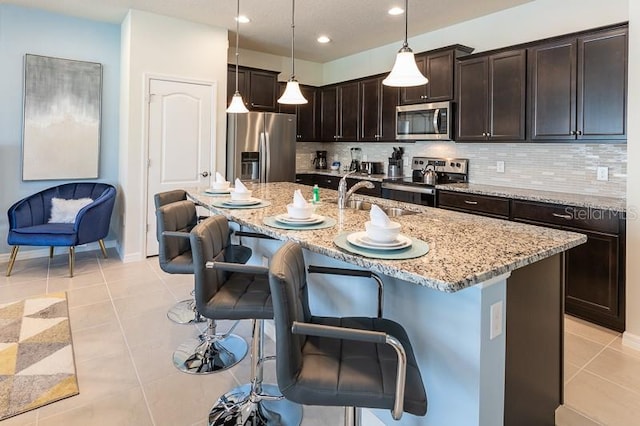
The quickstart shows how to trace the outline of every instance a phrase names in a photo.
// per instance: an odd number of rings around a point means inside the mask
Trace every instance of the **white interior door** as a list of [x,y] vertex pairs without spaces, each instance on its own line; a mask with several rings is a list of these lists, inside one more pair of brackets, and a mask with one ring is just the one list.
[[154,194],[174,189],[209,186],[215,148],[215,135],[212,129],[212,119],[215,113],[215,85],[157,79],[149,79],[148,167],[147,197],[146,256],[158,255],[158,244],[156,236],[156,224]]

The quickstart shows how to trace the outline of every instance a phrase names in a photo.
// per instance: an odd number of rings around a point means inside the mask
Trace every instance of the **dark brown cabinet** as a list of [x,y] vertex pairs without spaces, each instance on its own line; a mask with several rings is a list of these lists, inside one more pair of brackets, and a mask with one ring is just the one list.
[[626,108],[628,31],[625,27],[591,33],[576,37],[570,37],[529,48],[529,100],[531,140],[626,140]]
[[456,141],[513,141],[525,139],[526,50],[521,49],[461,60],[458,64],[458,108]]
[[[296,136],[297,141],[303,142],[316,141],[318,138],[317,113],[317,88],[312,86],[304,85],[300,85],[301,94],[307,99],[308,104],[295,105],[279,104],[279,112],[286,113],[296,114],[297,119]],[[280,83],[280,95],[283,93],[287,83]]]
[[438,191],[438,207],[450,210],[479,214],[480,215],[493,217],[497,218],[508,219],[510,212],[509,199],[498,197],[454,192]]
[[320,139],[323,141],[358,141],[359,113],[359,86],[357,82],[351,82],[332,86],[324,87],[320,89]]
[[[238,89],[248,109],[252,111],[258,111],[275,112],[278,110],[277,97],[278,91],[277,72],[240,67],[238,73]],[[235,81],[236,77],[235,70],[235,66],[228,65],[227,92],[227,104],[229,104],[235,91]]]
[[399,96],[399,88],[386,86],[382,84],[383,77],[367,78],[359,82],[360,89],[360,126],[359,141],[395,141],[395,119]]
[[416,54],[415,57],[418,68],[429,81],[427,85],[400,89],[401,96],[400,100],[401,104],[411,104],[416,103],[445,101],[454,99],[454,85],[455,59],[471,53],[474,49],[460,45],[455,45],[433,51]]
[[586,243],[565,252],[565,311],[570,314],[618,331],[624,331],[625,323],[625,284],[624,270],[625,254],[625,222],[619,213],[603,210],[512,200],[512,220],[578,232],[586,235],[588,239]]

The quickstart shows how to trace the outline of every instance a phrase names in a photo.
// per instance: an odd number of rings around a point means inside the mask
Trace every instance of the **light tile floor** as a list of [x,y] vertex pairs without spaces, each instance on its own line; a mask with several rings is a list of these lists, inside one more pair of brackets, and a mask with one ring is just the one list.
[[[161,271],[156,257],[137,263],[123,264],[112,251],[109,259],[103,259],[98,251],[77,253],[75,278],[68,278],[67,255],[17,261],[11,277],[3,277],[7,263],[0,264],[0,303],[7,303],[50,292],[67,291],[80,393],[75,396],[0,422],[3,426],[26,425],[44,426],[57,425],[73,426],[77,425],[186,426],[206,424],[207,413],[217,397],[238,384],[248,382],[250,366],[247,358],[232,370],[207,376],[194,376],[179,372],[171,363],[172,353],[178,345],[200,333],[194,326],[176,325],[166,318],[167,309],[177,301],[188,298],[193,286],[193,276],[168,275]],[[583,426],[587,425],[628,426],[639,424],[640,414],[640,352],[621,346],[621,334],[566,316],[565,337],[565,403],[573,410],[558,423],[564,426]],[[336,426],[342,423],[342,408],[305,407],[303,426]],[[244,337],[250,338],[251,324],[245,320],[235,331]],[[274,381],[273,370],[267,369],[265,381]],[[273,343],[267,339],[266,353],[273,353]],[[219,322],[220,330],[225,330],[229,323]]]

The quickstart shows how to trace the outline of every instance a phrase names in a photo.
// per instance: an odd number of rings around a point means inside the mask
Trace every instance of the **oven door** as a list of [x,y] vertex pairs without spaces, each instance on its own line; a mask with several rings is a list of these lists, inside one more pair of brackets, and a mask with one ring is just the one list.
[[435,207],[436,190],[432,187],[422,186],[415,186],[392,183],[382,182],[382,197],[387,199],[404,202],[422,205],[424,206]]

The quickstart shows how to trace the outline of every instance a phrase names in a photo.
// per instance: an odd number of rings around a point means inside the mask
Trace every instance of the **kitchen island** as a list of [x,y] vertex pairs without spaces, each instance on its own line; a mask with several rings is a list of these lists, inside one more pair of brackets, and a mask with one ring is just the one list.
[[[196,202],[215,213],[224,215],[241,227],[268,235],[277,240],[242,240],[254,249],[253,262],[260,263],[278,248],[281,240],[295,240],[303,246],[307,263],[335,266],[356,266],[382,274],[385,282],[384,315],[404,325],[412,341],[425,383],[429,404],[426,417],[403,416],[400,425],[486,425],[511,424],[554,425],[554,410],[562,403],[562,252],[586,241],[585,237],[579,234],[362,196],[357,197],[416,212],[395,218],[402,226],[402,234],[427,242],[431,248],[425,256],[404,260],[384,260],[364,257],[339,248],[333,242],[339,233],[363,230],[368,211],[337,208],[335,191],[323,190],[316,213],[337,220],[335,227],[318,230],[283,230],[264,225],[264,218],[284,213],[295,189],[301,189],[308,199],[311,195],[311,188],[290,183],[255,184],[252,196],[271,202],[268,207],[251,209],[230,209],[215,207],[210,204],[220,199],[195,189],[189,193]],[[351,278],[334,282],[329,278],[312,276],[310,295],[314,313],[320,315],[372,315],[375,311],[376,289],[366,280]],[[391,417],[384,411],[372,410],[383,424],[391,424]]]

